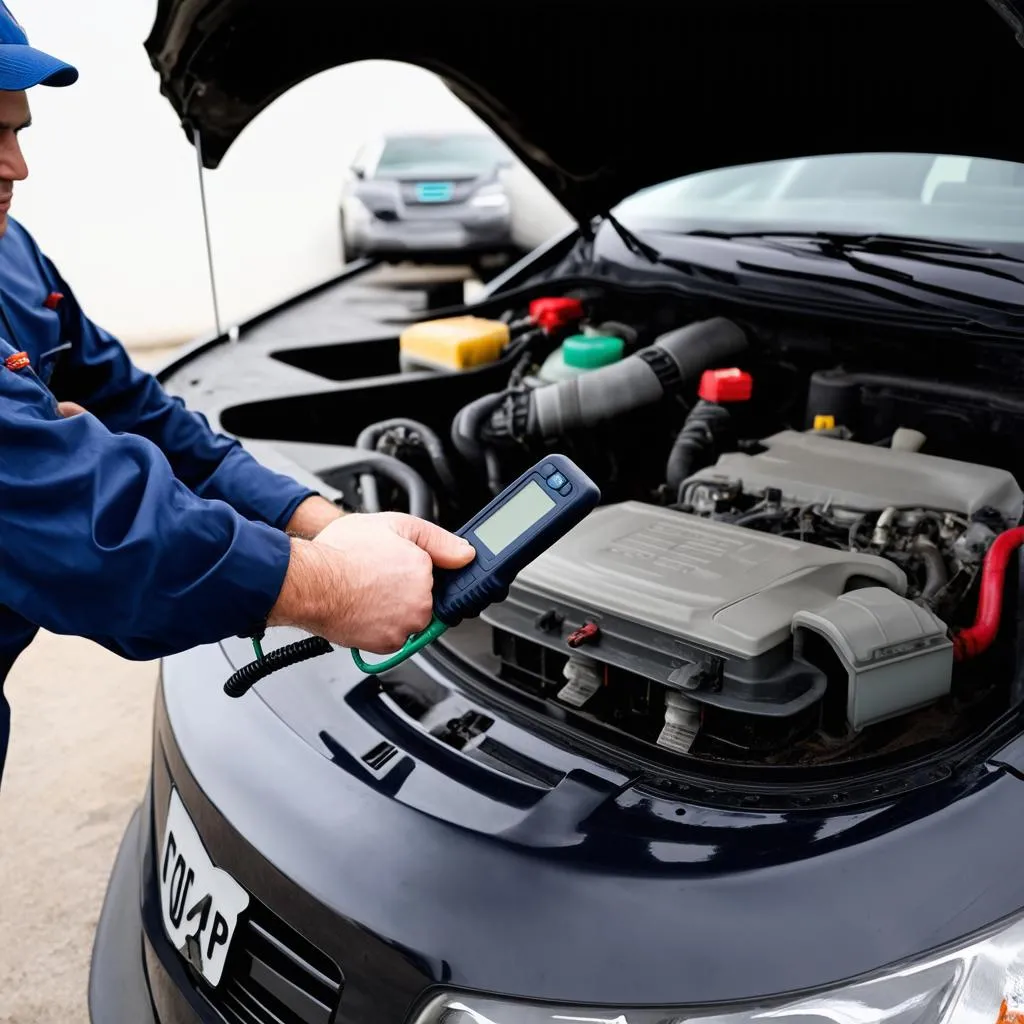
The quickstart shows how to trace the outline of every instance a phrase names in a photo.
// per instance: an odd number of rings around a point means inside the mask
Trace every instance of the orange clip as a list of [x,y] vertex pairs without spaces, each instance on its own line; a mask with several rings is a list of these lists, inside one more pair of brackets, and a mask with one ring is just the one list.
[[4,365],[9,370],[16,371],[24,369],[30,365],[30,358],[26,352],[22,351],[8,356],[5,360]]

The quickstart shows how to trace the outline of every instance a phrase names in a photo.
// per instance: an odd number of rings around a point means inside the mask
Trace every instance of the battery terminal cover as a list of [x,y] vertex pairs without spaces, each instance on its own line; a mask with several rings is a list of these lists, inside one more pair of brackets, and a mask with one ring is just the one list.
[[400,335],[400,358],[404,369],[429,368],[441,370],[460,371],[497,361],[511,338],[509,326],[503,322],[470,316],[463,316],[422,322],[409,327]]
[[531,301],[529,308],[529,316],[532,323],[550,333],[569,327],[581,321],[586,314],[582,303],[579,299],[564,297],[543,297]]
[[699,387],[699,397],[705,401],[720,404],[735,402],[745,402],[751,399],[753,387],[753,379],[750,374],[737,368],[711,369],[704,372]]

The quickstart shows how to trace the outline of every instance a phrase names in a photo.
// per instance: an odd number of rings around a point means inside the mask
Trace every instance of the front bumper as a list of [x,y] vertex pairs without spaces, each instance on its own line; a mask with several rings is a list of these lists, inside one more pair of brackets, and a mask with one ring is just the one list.
[[509,219],[505,216],[467,215],[462,217],[444,218],[432,217],[426,218],[404,217],[391,221],[383,221],[373,217],[368,218],[363,228],[359,242],[362,249],[369,254],[432,254],[505,250],[511,246],[512,239]]
[[140,897],[142,868],[146,838],[144,824],[148,819],[149,797],[133,815],[122,840],[111,875],[105,900],[95,936],[89,978],[88,1001],[90,1020],[95,1024],[156,1024],[145,964]]

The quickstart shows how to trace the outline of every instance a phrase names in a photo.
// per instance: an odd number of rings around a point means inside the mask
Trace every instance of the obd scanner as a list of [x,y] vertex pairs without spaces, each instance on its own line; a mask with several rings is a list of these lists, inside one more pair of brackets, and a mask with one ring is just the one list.
[[[504,600],[518,573],[579,523],[598,505],[601,495],[598,486],[568,457],[558,454],[548,456],[521,475],[455,534],[468,540],[477,553],[472,562],[458,570],[435,570],[432,621],[424,630],[410,637],[399,651],[379,662],[367,662],[357,648],[350,651],[357,667],[368,674],[379,674],[397,666],[465,619],[476,617],[491,604]],[[264,655],[257,645],[258,659],[238,671],[225,683],[224,690],[231,697],[241,696],[258,680],[281,668],[330,652],[333,646],[321,637],[310,637]]]
[[564,455],[551,455],[521,475],[455,534],[468,540],[477,553],[475,560],[459,570],[436,570],[432,621],[424,630],[410,638],[400,651],[381,662],[367,663],[358,650],[352,649],[353,658],[360,670],[374,675],[394,667],[465,619],[476,617],[491,604],[504,600],[513,581],[521,570],[580,522],[600,502],[600,488]]

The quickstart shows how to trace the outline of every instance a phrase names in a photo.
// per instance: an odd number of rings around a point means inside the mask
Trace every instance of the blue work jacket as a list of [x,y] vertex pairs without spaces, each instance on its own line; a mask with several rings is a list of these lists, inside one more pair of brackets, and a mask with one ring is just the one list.
[[[14,661],[39,629],[87,637],[129,659],[148,660],[260,628],[279,594],[287,567],[291,545],[283,529],[300,503],[314,492],[258,464],[237,442],[212,431],[205,419],[165,393],[154,377],[136,368],[118,341],[86,318],[67,284],[21,224],[10,218],[0,245],[0,777],[8,747],[11,713],[2,685]],[[77,401],[88,413],[62,419],[56,401]]]

